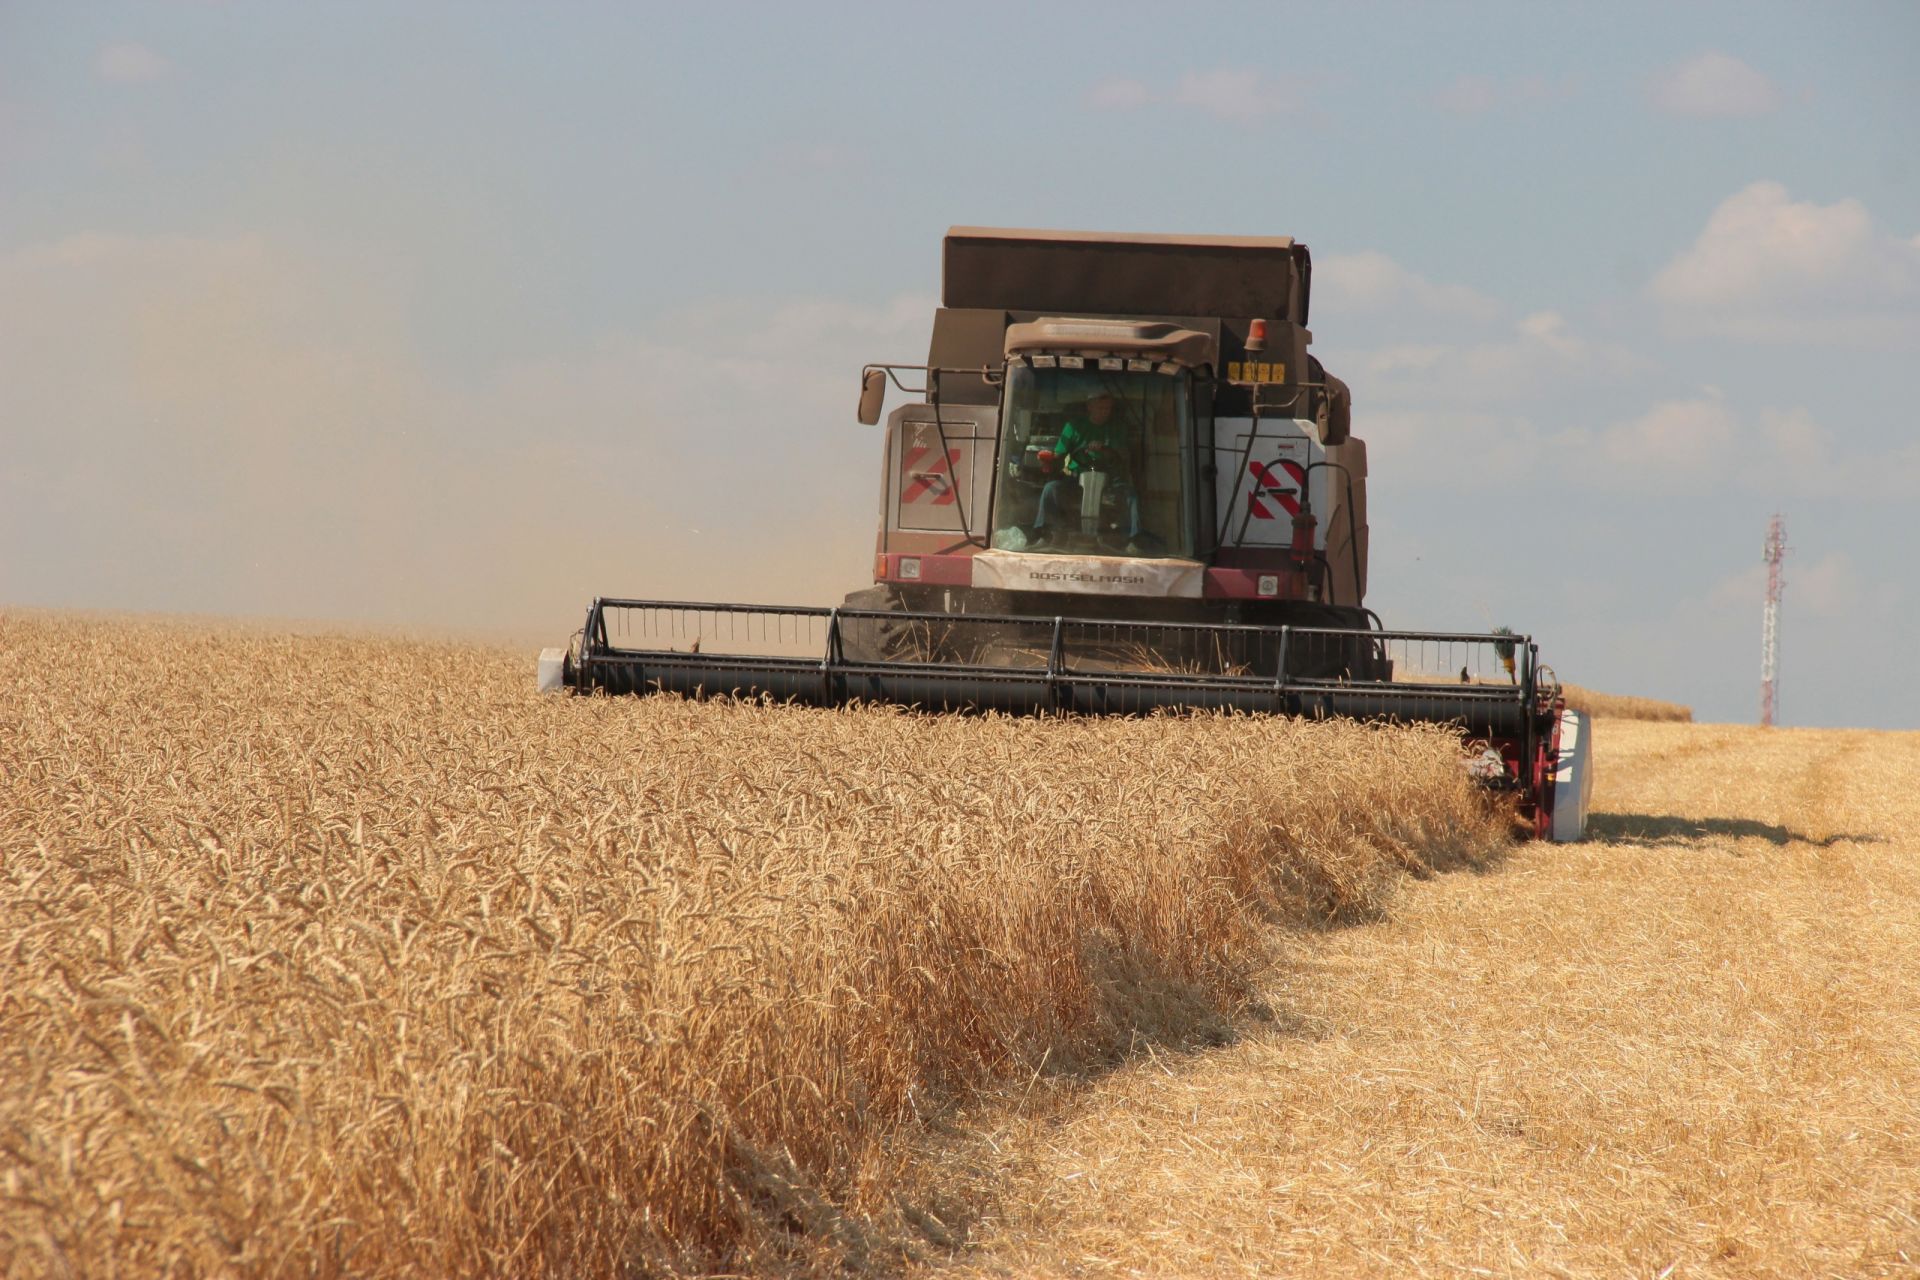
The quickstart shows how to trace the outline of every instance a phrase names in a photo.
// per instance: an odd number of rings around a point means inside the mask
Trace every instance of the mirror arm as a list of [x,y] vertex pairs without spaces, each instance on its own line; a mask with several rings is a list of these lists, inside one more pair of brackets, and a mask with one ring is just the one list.
[[908,394],[925,395],[931,390],[928,385],[910,386],[899,376],[901,370],[928,374],[953,374],[979,377],[990,385],[999,385],[1004,379],[1004,365],[983,365],[975,367],[953,367],[912,364],[875,363],[863,366],[863,381],[867,371],[883,371],[895,387]]

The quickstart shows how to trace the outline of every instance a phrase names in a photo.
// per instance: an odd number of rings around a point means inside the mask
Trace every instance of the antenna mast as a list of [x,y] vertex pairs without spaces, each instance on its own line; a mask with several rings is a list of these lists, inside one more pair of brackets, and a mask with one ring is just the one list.
[[1761,689],[1761,726],[1770,727],[1776,723],[1777,695],[1778,613],[1783,589],[1782,564],[1786,548],[1784,518],[1778,512],[1771,517],[1764,548],[1764,557],[1767,568],[1767,587],[1763,617]]

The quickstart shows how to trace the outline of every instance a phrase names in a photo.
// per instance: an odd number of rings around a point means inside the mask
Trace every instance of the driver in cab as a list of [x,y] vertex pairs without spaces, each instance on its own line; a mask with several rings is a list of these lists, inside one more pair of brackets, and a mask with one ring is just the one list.
[[[1128,514],[1126,535],[1131,545],[1140,537],[1140,510],[1138,497],[1131,483],[1128,452],[1131,441],[1127,425],[1116,412],[1117,400],[1110,392],[1100,391],[1087,398],[1085,418],[1075,418],[1064,424],[1055,447],[1055,455],[1063,461],[1065,476],[1048,481],[1042,492],[1034,528],[1036,546],[1071,528],[1071,509],[1079,507],[1083,525],[1091,530],[1099,512],[1085,508],[1099,504],[1097,497],[1089,504],[1087,491],[1111,488],[1115,497],[1124,497]],[[1101,478],[1093,483],[1083,483],[1090,474]],[[1130,544],[1128,554],[1138,554]]]

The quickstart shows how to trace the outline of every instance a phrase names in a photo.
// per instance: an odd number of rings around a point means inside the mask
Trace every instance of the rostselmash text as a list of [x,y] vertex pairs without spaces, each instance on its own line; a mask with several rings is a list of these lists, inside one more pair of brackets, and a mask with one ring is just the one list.
[[1050,572],[1030,570],[1027,575],[1030,581],[1068,581],[1107,585],[1145,585],[1145,577],[1122,574],[1098,574],[1070,571],[1060,571]]

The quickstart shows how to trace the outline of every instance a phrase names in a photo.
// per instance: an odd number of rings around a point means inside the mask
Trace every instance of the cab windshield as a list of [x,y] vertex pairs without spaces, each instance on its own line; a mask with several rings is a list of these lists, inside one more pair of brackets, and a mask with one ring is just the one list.
[[1189,374],[1034,367],[1010,362],[1003,404],[1001,470],[995,489],[992,545],[1003,550],[1152,557],[1193,555],[1194,533],[1191,450]]

